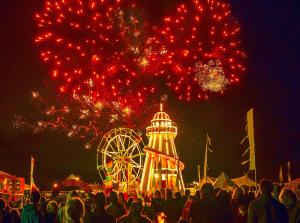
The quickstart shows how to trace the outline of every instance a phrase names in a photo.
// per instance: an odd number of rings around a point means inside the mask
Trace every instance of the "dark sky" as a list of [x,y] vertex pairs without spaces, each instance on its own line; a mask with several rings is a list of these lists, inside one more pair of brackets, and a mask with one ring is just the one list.
[[[300,177],[300,153],[299,149],[300,141],[300,76],[299,47],[300,25],[300,1],[260,0],[231,0],[233,12],[241,23],[243,44],[248,55],[247,72],[238,86],[231,89],[223,96],[213,97],[207,101],[194,103],[180,103],[171,97],[165,108],[179,128],[179,133],[176,139],[176,146],[186,167],[183,174],[186,181],[190,181],[197,178],[197,163],[203,163],[205,144],[205,135],[208,131],[213,142],[212,146],[214,151],[209,157],[209,175],[218,176],[222,170],[232,177],[241,176],[247,169],[240,166],[243,149],[240,143],[245,134],[245,116],[248,109],[254,108],[257,172],[258,177],[269,177],[276,180],[280,164],[285,165],[288,160],[292,162],[292,177]],[[1,101],[0,122],[0,169],[29,179],[30,159],[30,154],[36,158],[35,179],[38,185],[45,186],[63,178],[72,173],[80,175],[84,180],[96,181],[99,179],[96,170],[96,150],[84,151],[82,142],[71,140],[59,133],[47,132],[35,136],[29,132],[12,128],[12,121],[15,114],[23,114],[27,115],[31,105],[30,92],[34,89],[42,89],[44,80],[47,76],[47,71],[43,63],[39,60],[38,50],[33,43],[33,38],[35,26],[32,15],[42,6],[42,0],[10,0],[2,3],[0,9],[0,32],[0,59],[1,63],[0,90]],[[144,4],[149,7],[149,17],[158,19],[172,4],[175,0],[152,0]]]

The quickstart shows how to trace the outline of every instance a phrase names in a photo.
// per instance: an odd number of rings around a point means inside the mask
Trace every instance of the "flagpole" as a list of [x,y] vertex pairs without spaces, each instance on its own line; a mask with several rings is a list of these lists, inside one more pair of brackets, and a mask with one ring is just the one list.
[[290,168],[291,164],[290,166],[290,161],[288,161],[287,164],[288,178],[288,182],[291,182],[291,172]]
[[257,187],[257,180],[256,167],[255,169],[255,174],[254,172],[255,176],[255,187]]
[[206,144],[205,156],[204,163],[204,173],[203,180],[204,178],[207,183],[207,141]]
[[206,184],[207,182],[207,163],[208,157],[207,159],[209,147],[210,143],[211,145],[210,139],[208,133],[207,133],[206,148],[205,153],[204,168],[204,174],[203,179],[204,177]]
[[199,185],[200,187],[201,179],[201,172],[200,169],[201,171],[200,167],[201,168],[199,164],[198,165],[198,179]]

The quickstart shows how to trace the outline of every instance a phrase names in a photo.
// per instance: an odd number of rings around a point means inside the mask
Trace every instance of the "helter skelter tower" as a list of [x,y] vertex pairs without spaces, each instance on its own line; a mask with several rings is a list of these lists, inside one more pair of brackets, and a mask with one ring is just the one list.
[[141,192],[146,193],[150,193],[156,190],[170,188],[176,191],[184,191],[184,184],[181,171],[184,169],[184,164],[179,160],[178,155],[176,149],[174,140],[177,134],[177,128],[175,123],[170,119],[168,114],[162,111],[164,106],[161,103],[160,107],[160,111],[156,113],[151,121],[151,126],[146,128],[146,133],[149,139],[149,144],[144,149],[146,156],[142,176],[140,187]]

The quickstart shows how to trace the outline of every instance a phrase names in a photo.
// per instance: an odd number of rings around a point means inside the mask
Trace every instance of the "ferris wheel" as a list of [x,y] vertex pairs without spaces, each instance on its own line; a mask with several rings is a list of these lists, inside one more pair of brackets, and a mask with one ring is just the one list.
[[115,128],[109,132],[104,135],[97,149],[97,169],[102,180],[104,182],[104,177],[109,176],[113,183],[122,183],[126,182],[127,185],[130,185],[138,181],[141,177],[142,172],[144,155],[143,150],[144,146],[142,138],[140,134],[128,128]]

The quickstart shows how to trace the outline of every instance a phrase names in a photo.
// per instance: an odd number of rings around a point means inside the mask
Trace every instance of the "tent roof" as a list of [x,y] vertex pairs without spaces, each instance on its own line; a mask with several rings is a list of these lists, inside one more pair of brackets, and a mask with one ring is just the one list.
[[247,176],[245,175],[246,176],[242,176],[237,178],[233,178],[232,180],[236,185],[240,186],[245,185],[249,187],[254,186],[255,186],[255,181],[254,181]]
[[216,180],[213,185],[215,188],[219,188],[223,190],[230,190],[234,187],[237,186],[223,171],[218,178]]
[[7,175],[11,176],[12,175],[0,170],[0,175]]
[[297,178],[292,181],[290,182],[285,183],[288,184],[300,184],[300,178]]
[[214,184],[214,183],[216,179],[217,178],[207,176],[207,179],[205,179],[203,178],[200,183],[199,187],[201,188],[203,184],[207,182],[208,183]]

